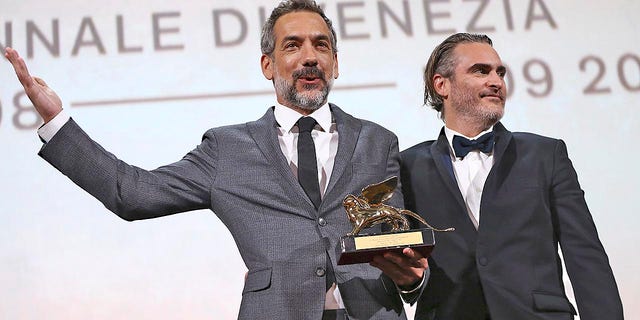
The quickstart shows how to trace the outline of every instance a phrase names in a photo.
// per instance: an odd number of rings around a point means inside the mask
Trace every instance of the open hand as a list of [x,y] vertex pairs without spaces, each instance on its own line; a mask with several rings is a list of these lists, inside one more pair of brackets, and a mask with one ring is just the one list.
[[9,47],[7,47],[5,51],[5,57],[9,60],[13,67],[20,82],[24,88],[25,92],[37,111],[46,123],[55,117],[62,109],[62,104],[61,100],[55,92],[49,88],[43,80],[39,78],[30,75],[25,62],[19,55],[17,51]]

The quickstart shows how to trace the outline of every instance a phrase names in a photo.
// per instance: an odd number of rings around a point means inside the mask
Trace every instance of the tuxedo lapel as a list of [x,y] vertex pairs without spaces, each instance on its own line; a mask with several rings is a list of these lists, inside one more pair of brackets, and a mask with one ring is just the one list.
[[325,194],[327,196],[330,194],[344,173],[346,168],[350,165],[351,161],[361,129],[361,123],[356,119],[348,115],[335,105],[331,104],[330,105],[331,110],[336,122],[339,140],[337,151],[332,172]]
[[469,244],[474,243],[475,239],[469,236],[477,234],[477,231],[472,221],[470,220],[466,206],[456,180],[451,161],[448,141],[444,133],[444,129],[442,129],[437,141],[430,146],[430,151],[433,157],[434,162],[442,180],[446,186],[451,196],[454,198],[458,208],[455,213],[451,213],[459,223],[457,223],[459,229],[461,225],[463,227],[459,231],[463,233]]
[[273,107],[268,110],[264,116],[256,121],[247,124],[250,134],[258,146],[264,156],[280,174],[284,183],[290,187],[291,195],[299,197],[301,202],[307,202],[309,206],[315,209],[314,205],[308,197],[299,183],[280,148],[277,135],[277,123],[274,116],[274,109]]
[[455,199],[458,205],[466,209],[466,206],[463,199],[456,181],[450,156],[449,145],[443,129],[440,134],[437,141],[430,146],[435,163],[439,173],[447,188]]
[[511,132],[506,129],[499,121],[493,129],[495,135],[494,158],[494,163],[487,179],[484,190],[488,188],[490,190],[497,190],[502,184],[513,166],[516,157],[515,148],[513,145]]
[[[513,167],[516,157],[517,157],[515,147],[513,144],[512,135],[502,124],[498,122],[493,129],[495,135],[494,158],[494,163],[484,185],[483,190],[480,209],[480,230],[484,229],[491,230],[500,230],[500,226],[504,220],[501,215],[510,213],[504,212],[499,212],[493,209],[486,209],[492,206],[493,200],[498,198],[498,192]],[[489,233],[482,236],[485,237],[493,237]]]

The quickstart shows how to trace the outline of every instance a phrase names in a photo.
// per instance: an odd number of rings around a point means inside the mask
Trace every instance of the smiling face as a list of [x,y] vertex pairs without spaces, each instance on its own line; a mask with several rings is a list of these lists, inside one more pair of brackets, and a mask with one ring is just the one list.
[[447,127],[469,136],[474,136],[493,125],[503,117],[506,94],[506,87],[504,79],[506,69],[497,53],[490,45],[483,43],[461,43],[454,48],[455,66],[453,74],[447,78],[441,75],[434,76],[434,84],[439,94],[443,97],[445,110],[444,114]]
[[334,79],[338,78],[338,66],[337,55],[333,51],[330,36],[330,31],[321,16],[316,13],[305,11],[298,11],[283,15],[274,24],[275,48],[271,55],[262,55],[261,60],[262,71],[265,77],[274,82],[278,102],[303,114],[309,114],[325,104]]

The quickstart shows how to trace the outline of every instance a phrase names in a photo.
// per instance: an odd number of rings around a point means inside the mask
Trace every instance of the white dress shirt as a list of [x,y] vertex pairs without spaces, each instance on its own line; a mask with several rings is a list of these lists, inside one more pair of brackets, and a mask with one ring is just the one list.
[[[337,151],[338,143],[338,133],[336,129],[336,125],[332,120],[331,112],[327,103],[320,108],[308,116],[315,118],[317,124],[311,134],[314,142],[316,153],[318,173],[318,179],[320,186],[321,197],[323,197],[331,175]],[[274,116],[279,126],[278,134],[278,138],[281,149],[289,165],[296,176],[298,159],[297,149],[298,131],[296,123],[302,115],[290,108],[277,104],[275,105]]]
[[488,132],[492,131],[493,127],[481,133],[474,137],[467,137],[445,126],[445,134],[449,143],[450,152],[454,172],[457,183],[466,205],[469,216],[477,230],[479,226],[480,216],[480,203],[485,182],[490,171],[494,161],[493,152],[486,154],[478,150],[471,151],[463,158],[457,157],[453,148],[452,143],[454,135],[458,135],[470,139],[475,139]]

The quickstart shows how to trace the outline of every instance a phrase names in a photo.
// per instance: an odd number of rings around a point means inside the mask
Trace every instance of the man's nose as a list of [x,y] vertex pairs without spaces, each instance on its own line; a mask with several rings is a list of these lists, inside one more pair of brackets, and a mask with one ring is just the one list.
[[305,66],[315,66],[318,64],[318,60],[316,51],[313,45],[309,43],[306,43],[302,48],[302,64]]
[[496,73],[498,72],[492,71],[487,79],[487,85],[491,87],[495,87],[499,89],[501,89],[504,85],[504,78]]

